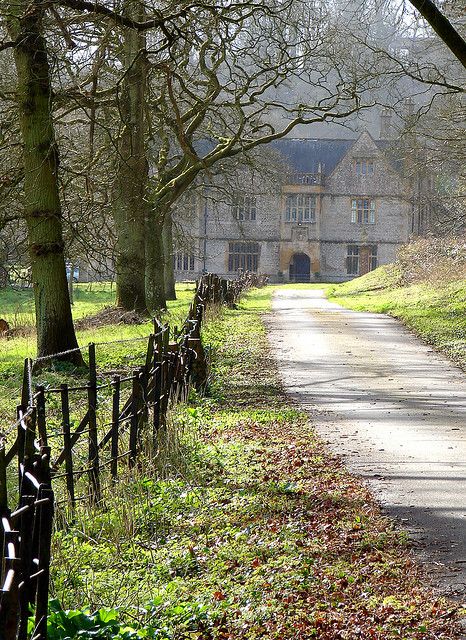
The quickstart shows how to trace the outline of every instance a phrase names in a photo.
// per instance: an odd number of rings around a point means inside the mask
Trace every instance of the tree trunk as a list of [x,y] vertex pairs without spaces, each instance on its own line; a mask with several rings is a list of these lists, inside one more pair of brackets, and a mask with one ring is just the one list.
[[[136,310],[143,313],[147,311],[145,296],[145,221],[147,205],[148,167],[145,145],[145,123],[144,108],[147,68],[145,44],[145,36],[127,28],[124,35],[124,63],[126,72],[122,84],[122,92],[119,98],[119,110],[122,120],[122,130],[118,143],[117,175],[114,186],[113,212],[117,236],[116,253],[117,305],[129,310]],[[126,0],[125,14],[140,21],[144,15],[143,3]]]
[[149,310],[153,313],[166,308],[165,281],[164,255],[163,238],[163,225],[164,215],[156,204],[148,213],[147,218],[146,245],[146,301]]
[[173,256],[173,235],[172,214],[170,209],[165,214],[164,218],[162,234],[164,258],[165,295],[167,300],[176,300],[175,280]]
[[74,262],[70,262],[70,275],[68,280],[68,284],[70,303],[73,307],[74,303],[74,271],[75,267]]
[[[18,80],[18,101],[21,133],[23,145],[24,179],[24,214],[27,226],[32,279],[34,290],[36,316],[38,356],[45,356],[78,348],[72,319],[65,265],[61,207],[58,188],[58,151],[55,139],[51,111],[51,95],[50,76],[46,44],[42,33],[43,3],[11,3],[9,8],[12,15],[21,16],[10,21],[9,29],[18,42],[14,54]],[[81,355],[78,351],[67,355],[66,359],[79,364],[83,363]]]

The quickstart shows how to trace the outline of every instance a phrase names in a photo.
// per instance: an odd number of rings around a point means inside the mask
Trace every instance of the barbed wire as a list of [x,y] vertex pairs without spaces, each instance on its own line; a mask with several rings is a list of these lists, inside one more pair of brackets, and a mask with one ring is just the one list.
[[156,338],[164,334],[169,329],[169,325],[163,325],[163,329],[154,334],[149,334],[132,338],[126,338],[114,340],[89,343],[87,345],[43,356],[39,356],[35,358],[31,359],[32,366],[36,363],[60,357],[83,350],[91,344],[98,346],[102,346],[116,344],[120,344],[147,340],[152,336]]
[[100,342],[96,342],[94,346],[102,346],[114,344],[120,344],[132,342],[143,341],[147,341],[150,337],[152,335],[155,337],[157,337],[163,333],[162,331],[156,334],[149,334],[149,335],[132,338],[122,339],[110,341]]

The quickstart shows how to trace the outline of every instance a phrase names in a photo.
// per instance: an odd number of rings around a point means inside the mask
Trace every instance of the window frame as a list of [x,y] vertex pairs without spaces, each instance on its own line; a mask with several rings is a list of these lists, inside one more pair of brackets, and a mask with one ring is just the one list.
[[[361,251],[362,245],[351,243],[347,245],[346,256],[346,267],[347,275],[353,275],[357,276],[360,275],[360,266]],[[372,244],[370,245],[364,245],[369,247],[369,272],[377,268],[378,264],[378,244]]]
[[233,218],[238,221],[244,222],[245,221],[256,221],[257,217],[257,203],[256,196],[251,194],[241,194],[237,193],[233,198],[231,206]]
[[347,275],[359,275],[360,265],[360,246],[355,244],[348,244],[346,252],[346,265]]
[[285,196],[285,223],[303,223],[314,224],[316,221],[317,198],[315,193],[287,193]]
[[361,158],[356,158],[354,162],[354,167],[357,177],[371,177],[374,175],[375,167],[374,158],[367,158],[363,157]]
[[351,224],[375,224],[376,218],[376,204],[374,199],[363,197],[351,198]]
[[239,271],[239,270],[257,273],[259,266],[260,244],[259,242],[251,241],[235,241],[237,240],[228,242],[228,273],[234,273]]
[[195,254],[191,251],[182,250],[174,252],[173,256],[173,260],[174,270],[180,272],[191,272],[195,271]]
[[378,249],[377,245],[370,245],[369,262],[369,270],[371,271],[377,268],[378,264]]

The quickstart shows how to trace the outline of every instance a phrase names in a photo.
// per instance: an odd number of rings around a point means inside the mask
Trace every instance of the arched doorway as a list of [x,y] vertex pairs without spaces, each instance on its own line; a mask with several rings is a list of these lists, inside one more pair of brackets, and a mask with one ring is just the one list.
[[310,257],[303,253],[297,253],[292,256],[289,268],[289,278],[290,282],[310,282],[311,264]]

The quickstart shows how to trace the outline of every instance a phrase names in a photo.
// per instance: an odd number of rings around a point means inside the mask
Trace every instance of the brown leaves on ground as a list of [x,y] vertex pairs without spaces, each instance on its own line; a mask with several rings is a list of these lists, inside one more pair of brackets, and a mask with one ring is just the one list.
[[106,307],[94,315],[88,316],[85,317],[76,321],[75,324],[76,329],[80,330],[91,329],[102,327],[109,325],[134,325],[146,323],[148,318],[139,314],[135,311],[128,311],[122,308],[111,306],[112,307]]
[[[227,616],[218,630],[218,638],[253,638],[343,640],[366,639],[443,640],[461,637],[455,622],[459,610],[451,603],[435,599],[425,585],[428,581],[412,558],[409,549],[388,518],[383,515],[365,485],[346,471],[338,458],[331,456],[316,438],[308,422],[303,418],[293,421],[260,423],[245,419],[222,434],[222,440],[242,442],[252,450],[251,471],[248,486],[264,491],[263,509],[251,517],[250,524],[263,531],[262,543],[279,549],[275,552],[249,561],[248,570],[254,570],[262,576],[263,605],[273,613],[261,623],[241,623],[240,628]],[[287,564],[287,556],[279,551],[280,546],[294,545],[297,562]],[[230,571],[243,579],[245,568],[240,562],[230,563]],[[216,601],[229,599],[227,587],[213,594]],[[276,495],[287,498],[276,502]]]

